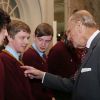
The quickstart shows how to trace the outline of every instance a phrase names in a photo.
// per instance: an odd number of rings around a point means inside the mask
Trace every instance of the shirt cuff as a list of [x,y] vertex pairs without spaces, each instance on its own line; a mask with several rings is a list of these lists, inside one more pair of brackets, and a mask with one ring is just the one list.
[[44,72],[42,80],[42,84],[44,81],[44,79],[46,72]]

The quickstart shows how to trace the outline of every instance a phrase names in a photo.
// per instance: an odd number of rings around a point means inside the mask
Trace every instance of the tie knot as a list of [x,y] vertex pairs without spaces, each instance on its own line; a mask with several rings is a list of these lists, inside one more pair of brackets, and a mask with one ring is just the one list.
[[44,52],[42,56],[45,60],[46,58],[46,54]]
[[81,57],[82,60],[84,60],[84,58],[88,51],[88,48],[86,46],[83,50]]
[[22,61],[22,55],[19,55],[19,61]]
[[84,50],[85,55],[88,51],[88,48],[86,46],[84,49]]

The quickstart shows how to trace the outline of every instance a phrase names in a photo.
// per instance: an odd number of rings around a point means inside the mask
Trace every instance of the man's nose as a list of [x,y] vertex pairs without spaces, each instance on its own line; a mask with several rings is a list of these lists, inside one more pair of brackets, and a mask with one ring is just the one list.
[[67,38],[68,41],[70,41],[70,35],[68,35]]
[[6,29],[4,34],[6,35],[4,36],[8,36],[8,33]]
[[44,40],[42,43],[42,46],[45,46],[46,44],[46,42]]

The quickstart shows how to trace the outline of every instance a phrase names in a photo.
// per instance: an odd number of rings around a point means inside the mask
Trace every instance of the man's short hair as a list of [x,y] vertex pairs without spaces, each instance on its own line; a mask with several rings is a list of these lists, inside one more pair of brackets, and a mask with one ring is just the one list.
[[52,26],[46,23],[42,23],[38,25],[35,31],[35,36],[39,37],[44,36],[49,36],[49,35],[53,36],[53,30]]
[[14,38],[17,33],[21,31],[22,31],[26,32],[30,34],[31,32],[30,27],[25,23],[21,21],[17,20],[12,20],[11,23],[10,22],[7,28],[8,34],[11,38]]

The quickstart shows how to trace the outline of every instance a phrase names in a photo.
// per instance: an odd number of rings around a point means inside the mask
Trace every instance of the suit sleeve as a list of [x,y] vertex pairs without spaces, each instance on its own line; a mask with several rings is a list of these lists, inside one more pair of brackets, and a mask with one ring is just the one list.
[[66,92],[71,92],[73,89],[73,84],[72,80],[66,78],[62,78],[59,76],[54,75],[49,73],[46,73],[44,78],[43,85],[49,88],[61,91]]
[[0,58],[0,100],[4,100],[4,69],[3,64]]

